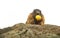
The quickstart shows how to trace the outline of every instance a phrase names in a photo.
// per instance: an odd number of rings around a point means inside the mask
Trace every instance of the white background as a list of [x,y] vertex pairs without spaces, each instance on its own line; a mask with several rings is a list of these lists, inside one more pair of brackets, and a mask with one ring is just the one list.
[[28,13],[31,13],[34,9],[38,8],[36,9],[40,9],[45,17],[45,24],[49,24],[60,25],[60,0],[0,0],[0,28],[4,28],[12,26],[15,24],[20,23],[25,23],[28,15],[30,14]]

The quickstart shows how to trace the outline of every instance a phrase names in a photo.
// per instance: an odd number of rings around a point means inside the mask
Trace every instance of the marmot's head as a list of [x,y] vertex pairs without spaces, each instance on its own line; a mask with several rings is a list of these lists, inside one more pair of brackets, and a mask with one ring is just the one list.
[[33,12],[34,13],[38,15],[42,14],[41,13],[41,10],[37,9],[34,9]]
[[33,12],[33,16],[36,21],[42,20],[41,19],[42,15],[41,10],[37,9],[34,9]]

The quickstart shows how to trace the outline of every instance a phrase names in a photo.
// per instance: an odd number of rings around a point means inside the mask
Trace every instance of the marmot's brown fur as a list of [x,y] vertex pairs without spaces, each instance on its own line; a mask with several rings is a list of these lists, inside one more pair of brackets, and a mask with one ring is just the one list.
[[[31,13],[30,14],[28,17],[28,18],[26,22],[26,24],[35,24],[40,25],[44,25],[44,20],[45,22],[44,16],[41,12],[41,10],[37,9],[36,9]],[[41,15],[42,19],[39,21],[38,22],[35,18],[36,15]]]

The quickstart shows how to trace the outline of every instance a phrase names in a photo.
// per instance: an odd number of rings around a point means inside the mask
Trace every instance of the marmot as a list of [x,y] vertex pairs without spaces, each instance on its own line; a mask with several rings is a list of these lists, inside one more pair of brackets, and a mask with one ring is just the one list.
[[26,24],[35,24],[40,25],[44,25],[44,20],[45,22],[44,15],[40,12],[42,11],[38,9],[34,9],[32,13],[31,12],[27,19]]

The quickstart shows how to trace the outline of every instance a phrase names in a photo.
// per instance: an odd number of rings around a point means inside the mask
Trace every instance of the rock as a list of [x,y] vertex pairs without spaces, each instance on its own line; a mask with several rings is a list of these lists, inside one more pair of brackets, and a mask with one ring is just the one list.
[[[56,26],[56,25],[45,24],[44,26],[41,26],[41,25],[23,24],[23,23],[16,24],[13,26],[12,27],[6,28],[5,29],[1,29],[1,31],[0,32],[1,34],[0,34],[0,38],[60,38],[60,26]],[[1,32],[2,32],[2,33]]]

